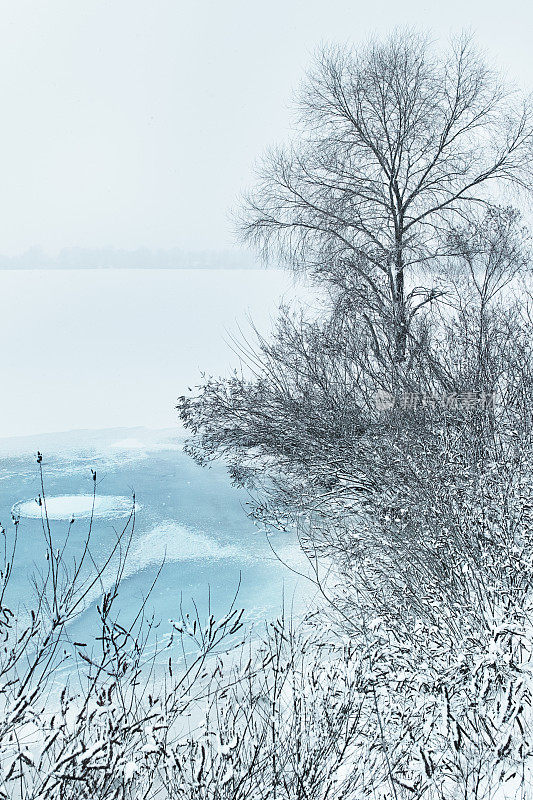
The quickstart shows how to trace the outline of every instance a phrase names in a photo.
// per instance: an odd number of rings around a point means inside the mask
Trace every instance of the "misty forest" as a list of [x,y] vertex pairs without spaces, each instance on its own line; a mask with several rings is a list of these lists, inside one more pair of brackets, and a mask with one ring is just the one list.
[[[533,303],[530,212],[533,165],[533,107],[529,97],[514,86],[469,33],[441,41],[409,28],[353,44],[324,44],[301,72],[294,99],[295,125],[285,142],[257,154],[255,177],[232,213],[234,236],[256,266],[236,273],[231,314],[250,308],[250,321],[223,340],[211,332],[178,383],[179,352],[197,344],[168,336],[175,361],[150,344],[150,358],[175,388],[160,400],[172,410],[175,426],[164,441],[152,432],[120,433],[77,448],[67,436],[55,450],[50,436],[34,437],[34,455],[2,451],[0,610],[0,799],[11,800],[526,800],[533,797]],[[225,271],[201,270],[187,279],[219,296]],[[117,345],[110,336],[89,360],[96,382]],[[127,391],[148,398],[153,373],[138,373]],[[89,287],[79,310],[63,305],[59,319],[94,313]],[[185,305],[199,313],[204,289],[180,290]],[[104,379],[110,396],[123,375],[114,365]],[[197,362],[211,347],[222,353],[221,365]],[[150,329],[153,323],[132,306],[130,323]],[[180,276],[169,269],[159,308]],[[52,361],[34,378],[45,386]],[[131,334],[117,321],[116,342]],[[3,393],[16,393],[16,382],[5,381]],[[43,359],[37,339],[35,370]],[[140,292],[152,297],[149,277]],[[23,274],[13,260],[13,281]]]

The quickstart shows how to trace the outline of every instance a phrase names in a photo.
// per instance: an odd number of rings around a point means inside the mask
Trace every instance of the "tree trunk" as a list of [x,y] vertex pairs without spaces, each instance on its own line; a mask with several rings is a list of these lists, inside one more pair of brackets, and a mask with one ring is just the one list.
[[396,362],[403,362],[406,357],[407,335],[407,318],[405,302],[404,283],[404,269],[400,244],[397,249],[395,272],[392,283],[393,320],[394,330],[394,357]]

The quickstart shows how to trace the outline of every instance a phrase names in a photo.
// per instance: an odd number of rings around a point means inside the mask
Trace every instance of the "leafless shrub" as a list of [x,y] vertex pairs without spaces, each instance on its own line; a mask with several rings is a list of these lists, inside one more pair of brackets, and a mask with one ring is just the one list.
[[283,308],[273,339],[242,343],[242,354],[255,377],[234,376],[228,381],[209,378],[196,395],[179,399],[180,416],[192,434],[187,450],[202,463],[221,456],[236,482],[248,487],[255,498],[255,515],[266,524],[296,529],[336,628],[354,643],[364,701],[358,712],[361,723],[347,755],[348,797],[413,798],[427,799],[529,797],[533,789],[529,761],[532,753],[531,698],[527,675],[531,658],[532,502],[531,490],[533,381],[532,325],[527,288],[520,284],[529,271],[527,239],[513,210],[491,207],[483,216],[470,216],[463,226],[447,231],[447,247],[438,302],[423,302],[410,316],[404,356],[399,363],[395,330],[388,310],[362,301],[344,271],[342,282],[331,282],[329,307],[323,317],[311,319]]

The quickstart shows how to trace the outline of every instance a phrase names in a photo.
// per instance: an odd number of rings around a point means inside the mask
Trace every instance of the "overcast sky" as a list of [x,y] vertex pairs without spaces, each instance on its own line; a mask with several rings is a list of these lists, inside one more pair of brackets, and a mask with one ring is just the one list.
[[528,0],[449,0],[442,2],[415,0],[328,0],[209,0],[1,0],[0,55],[1,94],[0,253],[15,255],[35,245],[52,252],[68,247],[83,247],[219,249],[233,246],[229,212],[239,194],[251,181],[253,163],[267,145],[285,139],[290,126],[290,98],[320,41],[360,41],[373,32],[386,32],[395,26],[414,25],[429,29],[437,39],[466,27],[476,30],[479,43],[507,73],[525,87],[533,86],[531,50],[532,9]]

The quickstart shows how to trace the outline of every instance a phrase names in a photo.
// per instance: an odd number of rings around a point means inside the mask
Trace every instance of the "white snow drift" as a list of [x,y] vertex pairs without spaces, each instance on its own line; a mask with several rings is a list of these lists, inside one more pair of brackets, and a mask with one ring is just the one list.
[[[94,500],[94,513],[93,509],[93,496],[89,494],[80,494],[76,495],[65,495],[46,497],[46,511],[49,519],[56,520],[87,518],[93,513],[95,518],[100,517],[123,517],[129,515],[132,510],[133,504],[131,497],[123,496],[97,496]],[[18,502],[14,505],[12,511],[15,516],[31,518],[40,518],[44,510],[37,499],[33,499]]]

